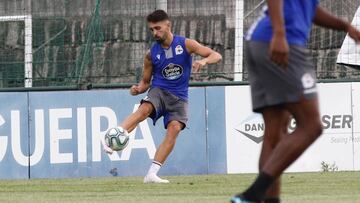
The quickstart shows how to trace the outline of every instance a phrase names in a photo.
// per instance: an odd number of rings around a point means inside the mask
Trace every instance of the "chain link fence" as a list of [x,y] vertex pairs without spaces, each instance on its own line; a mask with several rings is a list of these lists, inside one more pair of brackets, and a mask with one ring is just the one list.
[[[243,60],[242,44],[243,34],[257,17],[265,2],[264,0],[226,0],[222,1],[212,0],[81,0],[74,1],[67,0],[1,0],[0,5],[0,88],[31,86],[35,87],[66,86],[88,84],[94,84],[103,85],[136,83],[140,80],[144,55],[153,42],[145,20],[146,15],[158,8],[166,9],[171,19],[174,33],[198,40],[201,43],[214,49],[223,55],[223,61],[218,64],[206,66],[201,72],[192,75],[191,82],[231,82],[235,80],[247,80],[247,67]],[[359,78],[359,73],[342,65],[336,64],[337,55],[346,34],[341,32],[325,30],[314,26],[309,43],[313,56],[319,78],[341,79],[346,78]],[[351,21],[360,4],[360,0],[339,1],[335,0],[320,0],[321,4],[336,15]]]
[[[360,78],[360,72],[357,70],[345,65],[340,65],[336,63],[338,54],[347,33],[338,31],[321,28],[321,27],[314,25],[311,31],[308,47],[312,54],[317,73],[318,79],[353,79]],[[350,22],[353,20],[355,12],[360,6],[360,0],[320,0],[320,5],[333,14],[341,18]],[[259,17],[261,10],[266,3],[266,0],[247,0],[245,3],[244,30],[247,30],[255,19]],[[244,62],[244,66],[245,78],[247,66]]]

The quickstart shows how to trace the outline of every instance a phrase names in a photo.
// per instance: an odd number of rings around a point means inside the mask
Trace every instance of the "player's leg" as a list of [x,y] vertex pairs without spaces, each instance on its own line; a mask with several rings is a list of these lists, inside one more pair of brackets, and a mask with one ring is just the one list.
[[[262,171],[264,165],[269,158],[274,149],[282,138],[283,137],[288,135],[288,126],[290,119],[290,113],[285,109],[281,106],[274,106],[272,107],[268,107],[263,109],[262,113],[265,125],[264,139],[263,141],[262,148],[260,156],[259,165],[259,170]],[[265,197],[265,203],[276,203],[280,202],[280,177],[278,177],[271,186],[268,190]]]
[[320,119],[319,111],[318,102],[317,98],[309,100],[302,98],[300,102],[291,104],[287,104],[286,107],[293,116],[296,121],[296,127],[295,131],[288,136],[281,140],[271,156],[264,166],[263,170],[267,173],[275,177],[279,175],[305,151],[322,133],[322,127]]
[[122,128],[126,130],[130,133],[138,124],[139,123],[149,117],[154,110],[154,109],[153,105],[149,102],[143,102],[136,111],[128,116],[121,124]]
[[319,116],[319,111],[317,98],[306,100],[304,97],[299,102],[286,105],[287,110],[293,115],[297,125],[295,131],[288,136],[282,138],[264,165],[259,175],[255,181],[243,194],[243,198],[251,202],[259,202],[264,199],[266,191],[267,191],[275,180],[281,175],[283,171],[299,157],[319,136],[322,132],[322,128]]
[[159,146],[157,149],[153,162],[147,174],[144,179],[144,183],[168,183],[169,181],[160,178],[156,175],[172,150],[176,142],[176,139],[178,135],[185,125],[179,121],[173,120],[167,124],[167,130],[166,135],[163,141]]
[[157,119],[161,116],[162,104],[161,100],[162,94],[162,90],[158,88],[151,88],[145,98],[141,100],[141,104],[137,110],[133,113],[128,116],[120,125],[123,129],[125,129],[129,132],[130,132],[135,129],[138,124],[144,120],[149,117],[153,119],[154,123],[155,123]]
[[[128,132],[131,132],[137,125],[139,123],[147,118],[154,110],[154,109],[153,105],[149,102],[143,102],[137,110],[137,111],[131,114],[124,120],[120,126],[125,130]],[[105,144],[105,136],[102,141],[103,148],[106,153],[111,154],[113,153],[113,149],[112,149]]]
[[[289,121],[290,117],[290,113],[282,106],[269,106],[271,107],[266,107],[261,110],[263,117],[265,125],[264,139],[263,142],[259,162],[259,171],[262,171],[264,165],[271,155],[274,149],[283,137],[287,135],[287,128]],[[265,203],[276,203],[280,202],[280,177],[278,177],[272,184],[268,189],[265,198]],[[240,202],[244,201],[240,197],[247,198],[242,194],[238,194],[233,198],[232,202],[240,201]]]
[[156,152],[155,157],[154,159],[160,163],[163,164],[168,156],[171,152],[176,142],[176,139],[178,135],[183,128],[184,124],[178,121],[174,120],[172,122],[171,120],[167,126],[167,130],[166,135],[163,141],[159,146]]
[[130,132],[135,129],[138,124],[139,123],[149,117],[153,119],[154,123],[155,123],[157,119],[161,116],[162,106],[161,97],[162,99],[162,90],[159,88],[151,88],[145,98],[141,100],[141,104],[137,110],[133,113],[128,116],[120,125],[129,132]]
[[[161,116],[161,108],[162,110],[161,101],[161,90],[158,88],[153,88],[151,89],[150,89],[146,97],[145,98],[141,100],[141,104],[137,110],[133,113],[128,116],[120,125],[119,127],[120,127],[124,129],[128,132],[129,132],[133,131],[138,124],[139,123],[144,120],[148,117],[151,117],[155,123],[157,119]],[[104,135],[102,142],[103,147],[105,152],[111,154],[113,153],[113,150],[105,144],[105,137]]]
[[151,165],[147,175],[145,176],[144,181],[145,183],[150,182],[168,183],[169,181],[161,179],[157,176],[157,172],[158,172],[168,156],[171,152],[176,142],[176,139],[181,130],[185,128],[188,118],[188,105],[187,101],[183,100],[169,92],[165,91],[161,91],[162,101],[162,114],[164,117],[164,125],[167,129],[165,138],[164,139],[157,149],[153,162]]

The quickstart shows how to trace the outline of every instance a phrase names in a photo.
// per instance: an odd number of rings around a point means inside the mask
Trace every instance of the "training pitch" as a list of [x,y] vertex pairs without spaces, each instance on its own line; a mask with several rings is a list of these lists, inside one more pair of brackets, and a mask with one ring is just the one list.
[[[142,183],[142,177],[118,177],[96,178],[68,179],[48,179],[26,180],[4,180],[0,181],[0,202],[5,203],[15,203],[19,202],[34,203],[64,203],[68,202],[81,203],[173,203],[228,203],[231,196],[236,193],[242,190],[255,178],[255,174],[244,174],[240,175],[205,175],[183,176],[174,176],[166,177],[172,182],[169,184],[155,185]],[[283,184],[282,189],[282,202],[287,203],[356,203],[360,202],[360,172],[320,172],[318,173],[292,173],[283,175],[282,180]]]

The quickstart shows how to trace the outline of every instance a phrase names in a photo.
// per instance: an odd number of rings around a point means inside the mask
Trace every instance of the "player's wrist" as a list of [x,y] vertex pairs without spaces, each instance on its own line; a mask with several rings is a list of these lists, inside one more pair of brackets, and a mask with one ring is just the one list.
[[329,25],[329,28],[333,28],[334,29],[343,31],[348,32],[351,30],[352,26],[349,22],[346,21],[341,19],[336,19],[338,20],[336,24],[337,24],[337,28],[336,26],[330,27]]
[[141,94],[147,91],[149,87],[147,86],[139,86],[138,90],[138,94]]
[[206,58],[202,59],[202,60],[205,66],[206,65],[208,64],[208,58]]
[[274,29],[273,34],[274,36],[281,37],[285,37],[286,35],[286,33],[284,29],[280,28],[278,29]]
[[351,30],[352,25],[350,23],[346,22],[344,22],[344,26],[343,30],[346,32],[349,32],[350,28]]

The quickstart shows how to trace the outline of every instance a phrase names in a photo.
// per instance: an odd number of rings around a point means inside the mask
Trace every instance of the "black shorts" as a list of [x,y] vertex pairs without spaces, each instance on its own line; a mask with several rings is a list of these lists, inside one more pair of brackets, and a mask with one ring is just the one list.
[[249,81],[251,89],[253,112],[260,112],[265,107],[299,102],[302,97],[306,99],[314,99],[317,95],[316,78],[315,69],[312,62],[309,51],[305,47],[290,45],[289,58],[289,64],[287,69],[280,67],[271,60],[269,54],[269,44],[264,42],[247,41],[245,55],[248,65]]

